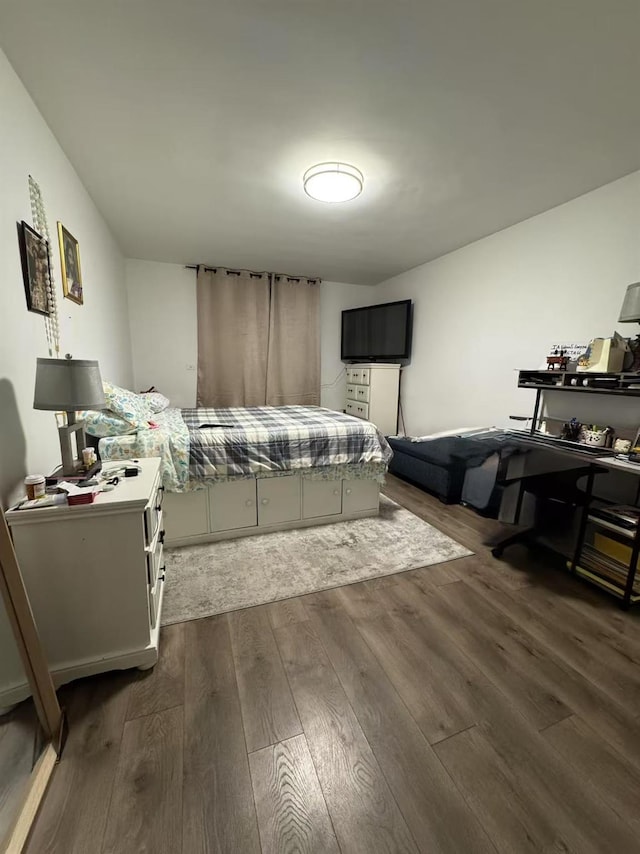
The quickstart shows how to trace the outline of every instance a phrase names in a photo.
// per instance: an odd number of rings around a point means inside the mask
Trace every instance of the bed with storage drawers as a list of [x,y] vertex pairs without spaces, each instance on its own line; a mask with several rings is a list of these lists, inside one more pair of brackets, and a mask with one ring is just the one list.
[[393,452],[376,426],[361,418],[319,407],[287,406],[167,410],[157,415],[157,428],[132,435],[104,437],[98,442],[102,462],[152,456],[162,457],[163,483],[166,489],[164,509],[167,544],[175,546],[326,523],[374,515],[378,513],[379,489]]

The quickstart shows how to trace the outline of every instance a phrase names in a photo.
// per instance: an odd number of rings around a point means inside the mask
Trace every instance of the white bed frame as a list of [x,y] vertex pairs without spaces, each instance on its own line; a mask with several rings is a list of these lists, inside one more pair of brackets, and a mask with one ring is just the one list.
[[179,546],[330,523],[378,515],[379,505],[379,483],[370,479],[346,480],[310,480],[301,478],[299,473],[280,477],[240,480],[223,483],[215,483],[205,489],[183,493],[166,493],[163,505],[167,546]]

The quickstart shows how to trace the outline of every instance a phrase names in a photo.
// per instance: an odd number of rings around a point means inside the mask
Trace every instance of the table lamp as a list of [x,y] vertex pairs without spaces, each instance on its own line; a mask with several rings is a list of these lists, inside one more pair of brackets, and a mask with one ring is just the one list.
[[[98,362],[94,360],[75,360],[68,354],[64,359],[37,358],[37,363],[34,400],[34,409],[66,412],[67,424],[58,428],[61,449],[62,465],[61,473],[66,476],[77,475],[83,471],[81,452],[85,445],[83,422],[76,422],[76,411],[87,409],[97,410],[107,408]],[[74,458],[71,437],[76,432],[76,444],[77,458]]]
[[624,301],[620,311],[619,322],[640,322],[640,281],[629,285],[626,291]]

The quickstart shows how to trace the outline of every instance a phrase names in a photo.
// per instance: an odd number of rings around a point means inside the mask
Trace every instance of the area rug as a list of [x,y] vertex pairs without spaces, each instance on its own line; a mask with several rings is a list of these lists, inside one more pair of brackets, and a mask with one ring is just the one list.
[[440,563],[472,554],[469,550],[394,502],[381,495],[379,516],[375,517],[197,545],[166,549],[166,583],[162,619],[163,625],[176,623],[297,596],[365,580]]

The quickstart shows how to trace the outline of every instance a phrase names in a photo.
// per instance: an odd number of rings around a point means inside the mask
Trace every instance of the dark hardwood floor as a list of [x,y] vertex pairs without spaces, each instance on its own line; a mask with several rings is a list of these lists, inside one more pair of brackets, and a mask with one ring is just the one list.
[[70,737],[27,847],[28,854],[236,854],[448,852],[452,854],[550,852],[589,854],[640,852],[640,616],[621,612],[612,599],[549,566],[546,560],[514,547],[501,562],[492,558],[485,544],[501,527],[461,507],[446,507],[421,491],[390,477],[386,493],[475,552],[470,558],[163,629],[160,662],[153,672],[108,674],[73,684],[61,692],[69,717]]

